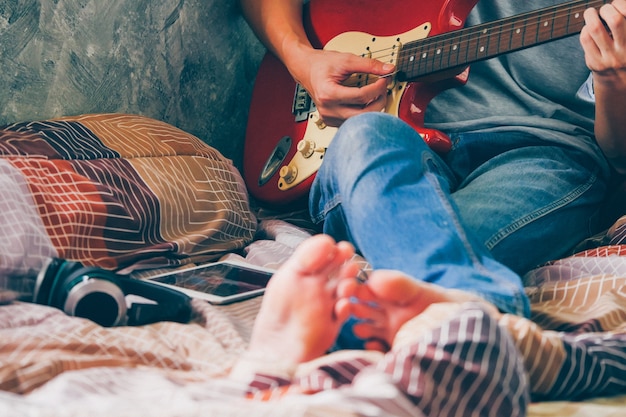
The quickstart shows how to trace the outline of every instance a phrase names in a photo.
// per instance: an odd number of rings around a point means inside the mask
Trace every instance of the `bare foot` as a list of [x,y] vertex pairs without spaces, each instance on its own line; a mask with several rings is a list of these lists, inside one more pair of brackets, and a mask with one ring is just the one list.
[[316,235],[304,241],[274,275],[268,285],[261,308],[254,325],[248,352],[257,357],[264,357],[269,361],[279,361],[283,364],[295,365],[313,359],[325,353],[333,344],[341,326],[350,314],[349,300],[338,297],[338,285],[344,281],[354,281],[359,270],[358,265],[349,261],[354,255],[354,247],[345,241],[337,243],[328,235]]
[[352,305],[352,313],[364,321],[354,326],[354,332],[356,336],[366,340],[365,346],[369,349],[386,351],[390,348],[395,336],[404,323],[421,313],[429,306],[434,303],[453,301],[474,300],[478,298],[466,292],[454,290],[447,290],[438,286],[414,279],[400,272],[391,270],[377,270],[372,272],[365,284],[357,284],[349,282],[344,283],[341,293],[345,295],[351,294],[360,301]]

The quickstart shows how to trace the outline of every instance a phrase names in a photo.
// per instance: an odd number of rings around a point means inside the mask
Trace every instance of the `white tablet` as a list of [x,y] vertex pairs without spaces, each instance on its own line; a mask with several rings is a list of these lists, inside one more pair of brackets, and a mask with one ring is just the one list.
[[230,261],[223,261],[199,266],[149,277],[145,280],[179,290],[193,298],[205,300],[213,304],[226,304],[254,297],[263,293],[268,282],[275,271],[273,270],[252,265]]

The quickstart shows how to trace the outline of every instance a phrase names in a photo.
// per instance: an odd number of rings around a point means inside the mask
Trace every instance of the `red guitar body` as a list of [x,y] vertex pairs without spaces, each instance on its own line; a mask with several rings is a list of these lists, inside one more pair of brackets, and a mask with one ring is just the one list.
[[[284,156],[285,165],[297,151],[296,146],[303,137],[307,128],[308,120],[296,122],[292,110],[296,84],[284,66],[269,52],[263,59],[256,80],[252,98],[244,148],[243,173],[249,191],[254,198],[266,206],[284,207],[301,202],[307,197],[314,175],[310,176],[296,186],[283,191],[277,185],[281,179],[277,170],[269,179],[260,182],[259,177],[266,168],[270,155]],[[304,24],[310,40],[316,47],[323,48],[332,39],[345,32],[361,32],[377,36],[392,36],[409,31],[427,23],[431,25],[428,37],[462,28],[467,16],[478,0],[393,1],[383,0],[311,0],[304,10]],[[433,97],[443,90],[464,82],[463,76],[450,76],[437,81],[408,83],[403,91],[396,115],[415,128],[435,151],[446,152],[450,146],[446,136],[424,129],[424,111]],[[275,152],[278,143],[288,137],[289,147]]]

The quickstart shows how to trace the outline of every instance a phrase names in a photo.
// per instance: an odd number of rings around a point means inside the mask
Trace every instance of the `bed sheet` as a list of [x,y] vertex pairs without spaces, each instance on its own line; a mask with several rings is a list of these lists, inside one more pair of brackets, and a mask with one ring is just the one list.
[[[302,366],[288,396],[281,381],[262,375],[263,383],[230,379],[228,374],[244,353],[262,297],[220,307],[193,301],[194,318],[190,324],[163,322],[140,327],[105,328],[83,319],[68,316],[53,308],[14,300],[32,291],[33,274],[47,257],[57,256],[107,268],[131,272],[139,279],[160,268],[231,258],[274,269],[281,265],[301,241],[318,232],[300,212],[278,214],[250,208],[241,177],[228,160],[194,137],[171,126],[137,115],[88,115],[49,121],[17,124],[0,129],[0,165],[3,196],[0,217],[3,223],[0,257],[0,416],[147,415],[155,416],[234,415],[420,415],[407,392],[372,367],[389,357],[361,351],[345,351]],[[519,354],[532,391],[532,403],[526,413],[537,416],[622,416],[626,403],[626,217],[619,220],[600,241],[604,245],[537,268],[525,277],[532,306],[532,320],[506,315],[497,318],[497,326],[512,338],[512,353]],[[447,338],[445,315],[435,308],[406,325],[401,333],[410,339],[426,329]],[[340,379],[346,362],[368,370],[366,384],[350,385]],[[463,312],[464,305],[442,309]]]
[[[357,415],[380,401],[373,392],[352,400],[351,407],[345,408],[345,397],[337,397],[338,390],[308,389],[308,395],[279,396],[277,401],[259,401],[274,397],[276,386],[255,399],[250,385],[226,377],[245,349],[262,296],[246,301],[225,306],[215,306],[199,301],[193,301],[195,317],[191,324],[163,322],[141,327],[104,328],[86,320],[67,316],[54,308],[18,302],[0,307],[0,414],[5,415],[137,415],[166,416],[190,415]],[[543,266],[527,276],[532,306],[532,321],[503,314],[498,324],[510,332],[523,358],[533,392],[533,401],[528,410],[530,416],[622,416],[626,406],[626,259],[626,246],[611,246],[590,251]],[[269,218],[260,222],[259,236],[241,256],[244,261],[270,267],[279,266],[310,231],[283,220]],[[312,374],[324,366],[333,366],[333,355],[325,362],[302,365],[302,373]],[[394,393],[391,402],[397,407],[406,401],[401,393]],[[342,353],[352,359],[362,358],[363,352],[351,351]],[[367,406],[357,407],[358,401],[365,401]]]

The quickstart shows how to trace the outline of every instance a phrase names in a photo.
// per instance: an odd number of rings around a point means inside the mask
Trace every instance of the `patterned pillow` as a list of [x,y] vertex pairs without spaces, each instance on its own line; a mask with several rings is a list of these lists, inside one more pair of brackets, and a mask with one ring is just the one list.
[[0,128],[0,184],[3,196],[0,200],[0,277],[24,273],[39,268],[45,257],[54,256],[115,270],[171,266],[214,259],[225,253],[241,248],[251,241],[256,230],[256,219],[251,211],[243,180],[231,161],[197,138],[165,123],[141,116],[121,114],[95,114],[36,122],[20,123]]

